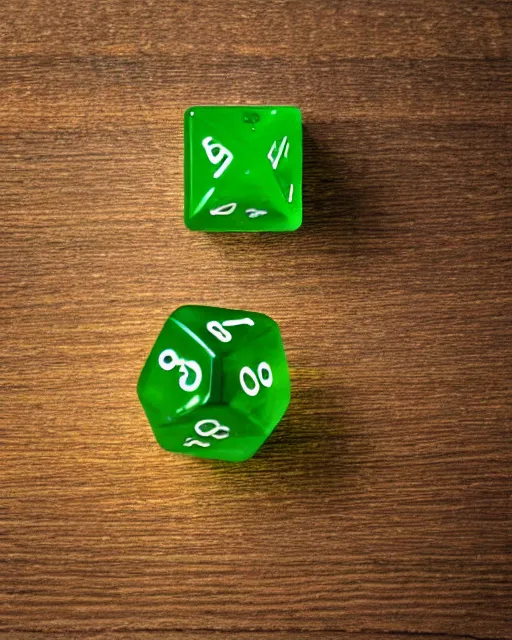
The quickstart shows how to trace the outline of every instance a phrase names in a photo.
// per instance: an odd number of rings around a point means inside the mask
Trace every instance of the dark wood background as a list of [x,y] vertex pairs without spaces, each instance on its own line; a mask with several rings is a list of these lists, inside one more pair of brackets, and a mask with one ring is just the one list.
[[[511,638],[508,540],[511,400],[511,230],[510,155],[511,3],[494,0],[386,0],[162,1],[2,0],[0,7],[0,208],[3,217],[2,274],[3,391],[1,472],[3,505],[1,634],[8,638],[117,638],[191,640],[362,640]],[[294,394],[289,413],[256,458],[242,465],[210,463],[167,453],[157,446],[137,399],[135,382],[165,317],[184,302],[252,309],[272,315],[281,325],[292,371]],[[204,103],[297,104],[305,118],[305,223],[297,234],[213,235],[188,232],[182,221],[182,115],[187,106]]]

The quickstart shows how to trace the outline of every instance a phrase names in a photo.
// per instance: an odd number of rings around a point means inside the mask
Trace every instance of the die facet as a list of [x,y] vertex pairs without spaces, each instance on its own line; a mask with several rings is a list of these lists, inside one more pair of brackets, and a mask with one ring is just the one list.
[[242,461],[254,455],[282,418],[290,401],[290,380],[285,353],[278,325],[270,317],[259,313],[204,306],[184,306],[177,309],[168,319],[158,337],[141,373],[138,383],[138,396],[157,440],[163,448],[175,452],[228,461]]
[[294,231],[302,224],[302,121],[300,109],[292,106],[195,106],[185,111],[184,128],[185,225],[192,230],[233,232],[270,231]]

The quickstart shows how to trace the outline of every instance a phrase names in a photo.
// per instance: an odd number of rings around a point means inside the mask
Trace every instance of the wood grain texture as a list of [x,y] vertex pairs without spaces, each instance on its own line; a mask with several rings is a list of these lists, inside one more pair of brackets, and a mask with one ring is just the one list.
[[[431,640],[511,638],[510,547],[511,300],[510,85],[510,2],[446,0],[296,0],[211,2],[207,0],[94,1],[4,0],[0,5],[0,208],[2,219],[2,547],[0,635],[6,638],[116,638],[188,640],[320,640],[426,638]],[[254,459],[241,465],[210,463],[170,454],[157,447],[134,392],[138,374],[159,329],[172,310],[186,302],[238,307],[268,313],[281,324],[293,377],[294,398],[286,418]],[[298,104],[305,120],[305,224],[296,234],[212,235],[188,232],[182,222],[182,114],[187,105],[211,103]]]

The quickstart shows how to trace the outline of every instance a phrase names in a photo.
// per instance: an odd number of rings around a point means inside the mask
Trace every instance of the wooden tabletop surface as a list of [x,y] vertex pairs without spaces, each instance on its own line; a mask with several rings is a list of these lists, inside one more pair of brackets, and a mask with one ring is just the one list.
[[[0,7],[0,210],[2,214],[2,506],[0,636],[8,638],[133,638],[137,640],[363,640],[512,638],[509,572],[511,375],[511,146],[511,3],[497,0],[273,0],[186,0],[2,0]],[[164,319],[177,307],[188,302],[254,310],[271,315],[281,326],[292,375],[293,399],[286,417],[254,459],[242,464],[211,463],[166,452],[157,445],[137,399],[135,382]],[[244,235],[189,232],[183,224],[183,112],[189,105],[208,104],[298,104],[305,120],[304,225],[297,233]]]

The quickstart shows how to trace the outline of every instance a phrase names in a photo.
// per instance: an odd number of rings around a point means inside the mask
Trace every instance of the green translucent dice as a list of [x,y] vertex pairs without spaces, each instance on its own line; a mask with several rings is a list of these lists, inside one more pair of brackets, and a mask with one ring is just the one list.
[[185,134],[185,224],[192,230],[233,232],[231,231],[294,231],[302,224],[302,122],[300,109],[290,106],[263,106],[255,107],[233,106],[196,106],[188,109],[185,114],[184,130]]
[[252,456],[271,433],[286,411],[290,400],[290,380],[286,358],[278,325],[265,314],[203,306],[182,306],[169,317],[156,341],[139,378],[138,395],[157,440],[162,447],[170,451],[229,461],[242,461]]

